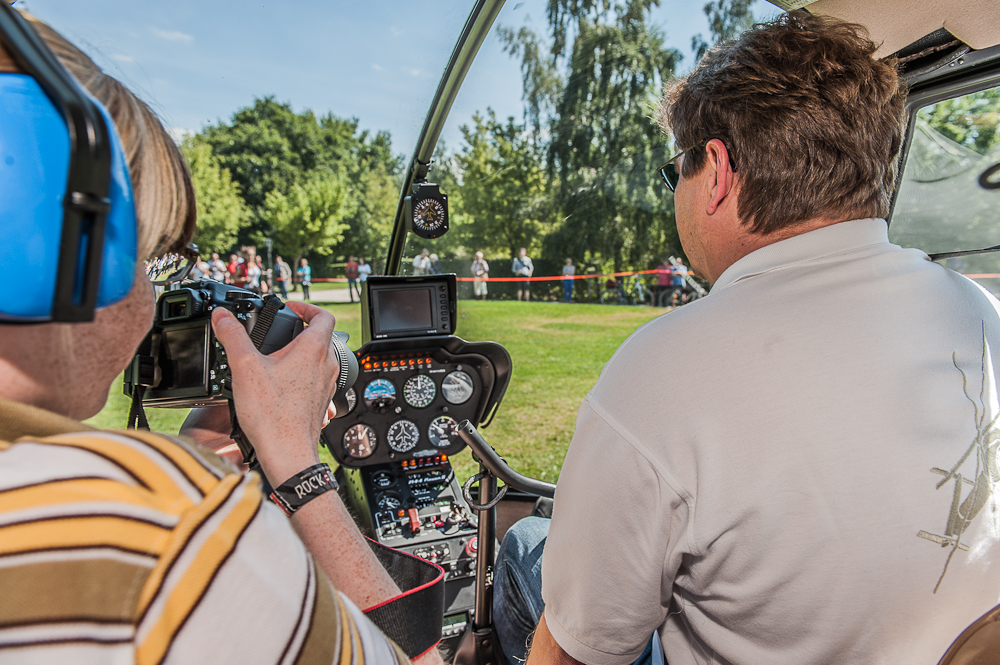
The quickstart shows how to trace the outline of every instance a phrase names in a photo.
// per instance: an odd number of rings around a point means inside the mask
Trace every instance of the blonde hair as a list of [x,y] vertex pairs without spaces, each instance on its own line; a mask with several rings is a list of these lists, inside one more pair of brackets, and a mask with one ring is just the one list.
[[[97,99],[106,107],[112,118],[120,138],[127,161],[133,189],[138,226],[138,260],[142,261],[181,248],[188,243],[193,235],[196,217],[195,197],[188,169],[180,151],[151,109],[117,80],[103,73],[91,59],[49,26],[23,11],[22,16],[27,19],[70,73]],[[0,45],[0,71],[18,71],[13,62]]]

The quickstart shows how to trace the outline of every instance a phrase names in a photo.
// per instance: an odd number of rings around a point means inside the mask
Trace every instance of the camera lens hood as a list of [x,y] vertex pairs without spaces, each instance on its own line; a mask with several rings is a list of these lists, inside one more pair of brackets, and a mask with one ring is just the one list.
[[346,345],[349,335],[339,331],[333,331],[331,342],[339,364],[339,372],[336,383],[336,387],[332,399],[336,412],[337,418],[347,414],[350,408],[347,398],[347,392],[357,379],[359,372],[357,357]]

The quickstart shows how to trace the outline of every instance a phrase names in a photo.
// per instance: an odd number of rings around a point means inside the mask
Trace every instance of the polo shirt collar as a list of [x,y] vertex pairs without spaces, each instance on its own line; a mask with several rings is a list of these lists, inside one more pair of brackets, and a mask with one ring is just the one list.
[[0,398],[0,441],[12,442],[22,437],[36,437],[41,438],[60,434],[87,431],[94,428],[82,423],[44,409]]
[[849,252],[863,247],[880,244],[889,245],[887,221],[879,218],[868,218],[841,222],[786,239],[761,248],[740,259],[725,270],[713,286],[713,292],[745,278],[794,264],[836,254]]

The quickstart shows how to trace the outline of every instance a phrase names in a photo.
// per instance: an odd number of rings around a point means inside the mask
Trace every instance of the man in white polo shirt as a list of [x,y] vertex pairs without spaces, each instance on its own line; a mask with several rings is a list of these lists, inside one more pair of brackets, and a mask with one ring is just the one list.
[[[873,60],[876,47],[859,26],[794,13],[710,52],[692,73],[669,88],[662,104],[662,121],[683,153],[660,170],[666,184],[674,190],[678,232],[694,271],[714,284],[710,296],[642,326],[614,355],[580,409],[575,434],[560,475],[552,523],[534,517],[515,526],[504,541],[496,570],[495,622],[507,662],[518,663],[531,645],[528,663],[623,665],[663,654],[674,665],[694,663],[900,663],[933,665],[958,633],[1000,598],[1000,516],[997,511],[1000,324],[997,301],[972,281],[929,261],[924,253],[888,243],[886,217],[895,181],[905,94],[899,89],[894,63]],[[664,410],[662,395],[636,386],[660,384],[665,376],[685,383]]]

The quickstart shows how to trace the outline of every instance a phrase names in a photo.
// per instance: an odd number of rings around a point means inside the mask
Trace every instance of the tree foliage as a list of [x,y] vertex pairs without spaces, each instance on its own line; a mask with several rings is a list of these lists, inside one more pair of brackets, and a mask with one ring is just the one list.
[[342,222],[348,196],[342,176],[320,172],[301,183],[293,183],[289,188],[287,194],[276,190],[269,193],[263,206],[262,218],[268,225],[274,241],[287,255],[295,257],[293,266],[305,253],[330,254],[341,241],[347,225]]
[[340,183],[346,194],[338,218],[346,227],[336,242],[317,244],[339,254],[351,253],[372,255],[385,247],[394,213],[401,171],[401,159],[392,155],[390,136],[386,132],[372,133],[359,130],[357,119],[342,119],[331,114],[316,116],[312,111],[294,112],[290,105],[278,102],[272,97],[264,97],[237,111],[229,122],[220,122],[205,129],[198,138],[209,146],[221,165],[231,173],[250,211],[250,222],[242,231],[240,241],[272,236],[279,252],[294,255],[294,249],[284,246],[273,224],[274,212],[267,202],[272,195],[280,195],[288,200],[301,199],[301,183],[327,180]]
[[657,100],[680,59],[678,52],[665,46],[663,33],[647,23],[648,9],[659,2],[648,0],[613,3],[600,0],[549,0],[551,47],[544,56],[540,38],[528,29],[502,31],[508,53],[521,58],[526,117],[534,136],[549,135],[544,154],[552,201],[559,222],[546,229],[545,253],[616,267],[652,267],[667,252],[679,250],[673,219],[671,195],[656,180],[654,172],[664,156],[666,142],[652,118]]
[[466,144],[456,159],[463,176],[459,209],[467,217],[461,233],[475,243],[476,248],[492,253],[505,252],[513,259],[520,247],[529,247],[540,238],[542,230],[551,219],[552,213],[548,179],[545,172],[543,160],[522,125],[517,125],[511,117],[504,123],[498,121],[492,109],[487,109],[486,115],[474,114],[472,126],[462,126],[461,131]]
[[704,12],[708,18],[712,43],[707,42],[700,33],[692,38],[692,49],[696,54],[696,59],[700,59],[713,44],[735,39],[754,24],[754,19],[751,8],[753,0],[712,0],[704,6]]
[[249,220],[249,211],[242,197],[238,186],[232,181],[229,171],[221,166],[208,144],[195,137],[189,137],[180,146],[189,165],[197,203],[197,224],[194,241],[205,256],[214,251],[225,253],[236,241],[239,230]]

